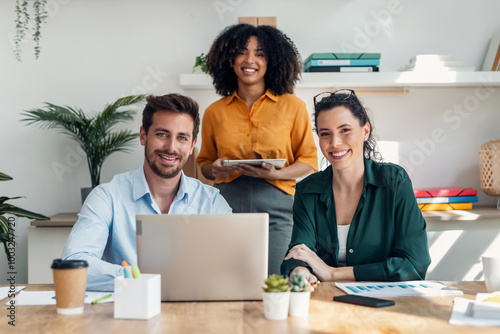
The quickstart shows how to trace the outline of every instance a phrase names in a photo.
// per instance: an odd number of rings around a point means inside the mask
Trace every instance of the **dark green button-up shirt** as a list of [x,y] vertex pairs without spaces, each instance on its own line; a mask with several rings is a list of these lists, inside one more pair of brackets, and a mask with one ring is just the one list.
[[[346,250],[346,266],[353,266],[356,281],[399,281],[424,279],[427,268],[431,262],[428,247],[425,221],[417,204],[409,175],[399,166],[388,163],[378,163],[365,158],[365,170],[363,191],[349,229]],[[332,168],[330,165],[326,170],[309,176],[297,185],[293,208],[294,222],[290,248],[298,244],[304,244],[317,254],[329,266],[338,267],[338,255],[339,249],[334,197],[332,186]],[[282,262],[281,273],[288,276],[295,267],[302,266],[311,269],[306,263],[293,259]]]

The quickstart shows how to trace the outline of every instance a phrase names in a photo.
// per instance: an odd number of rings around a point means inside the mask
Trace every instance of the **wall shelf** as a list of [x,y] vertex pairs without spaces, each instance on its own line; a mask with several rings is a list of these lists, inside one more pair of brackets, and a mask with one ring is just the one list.
[[[340,87],[357,88],[363,87],[368,88],[395,88],[426,87],[469,87],[496,86],[500,87],[500,72],[483,71],[465,72],[453,72],[384,72],[362,73],[302,73],[302,80],[297,84],[296,88],[317,89],[332,89]],[[205,74],[180,74],[180,85],[183,89],[190,90],[206,90],[213,89],[212,81],[211,77]]]
[[486,206],[476,206],[470,210],[460,210],[438,211],[422,211],[424,219],[428,222],[460,221],[464,221],[473,222],[481,220],[489,220],[494,221],[500,228],[500,210],[496,209],[496,207]]

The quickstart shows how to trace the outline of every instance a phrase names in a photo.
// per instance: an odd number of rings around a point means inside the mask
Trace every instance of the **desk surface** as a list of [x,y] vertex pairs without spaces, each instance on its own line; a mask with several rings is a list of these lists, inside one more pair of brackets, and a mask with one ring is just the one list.
[[[448,323],[454,297],[405,297],[393,298],[396,302],[395,306],[377,309],[335,302],[332,301],[333,296],[345,294],[331,283],[321,283],[311,297],[309,318],[289,318],[280,322],[264,319],[262,302],[184,302],[162,303],[161,314],[149,320],[113,320],[113,303],[105,303],[93,305],[85,305],[85,314],[69,316],[58,315],[54,306],[16,306],[16,329],[8,324],[8,311],[4,305],[8,299],[1,300],[2,305],[0,315],[0,333],[7,333],[14,329],[24,333],[179,333],[352,333],[500,333],[500,328],[488,327],[453,326]],[[443,282],[449,286],[462,289],[465,298],[474,299],[477,292],[485,292],[484,282]],[[26,290],[36,291],[53,289],[53,285],[27,285]]]

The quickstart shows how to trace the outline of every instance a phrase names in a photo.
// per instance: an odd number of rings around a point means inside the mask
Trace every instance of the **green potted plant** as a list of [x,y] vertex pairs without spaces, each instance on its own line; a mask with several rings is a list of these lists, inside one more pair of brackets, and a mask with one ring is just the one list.
[[310,284],[306,278],[306,276],[300,273],[295,273],[290,277],[289,283],[291,287],[290,301],[289,310],[289,315],[297,317],[307,317],[309,309],[310,295],[313,290],[313,288]]
[[115,152],[127,152],[131,143],[140,135],[129,130],[114,130],[115,126],[120,122],[132,120],[135,113],[131,106],[145,99],[146,95],[132,95],[120,98],[113,103],[108,105],[102,112],[91,115],[87,115],[80,109],[67,106],[61,106],[49,103],[45,103],[45,107],[26,111],[22,114],[27,117],[21,120],[30,124],[38,123],[43,128],[55,128],[60,129],[76,141],[86,154],[87,162],[90,174],[91,182],[91,188],[86,189],[82,189],[82,202],[90,190],[100,184],[100,177],[102,164],[109,155]]
[[276,274],[272,274],[264,282],[266,286],[263,289],[263,294],[264,314],[267,319],[276,320],[283,320],[287,318],[289,309],[290,291],[291,287],[288,283],[288,278]]
[[[15,243],[13,239],[15,230],[13,223],[6,215],[10,215],[18,217],[23,217],[31,219],[42,220],[48,220],[49,217],[20,208],[10,204],[6,203],[9,200],[17,199],[23,196],[12,197],[0,196],[0,242],[3,244],[8,263],[13,261],[9,248],[12,248]],[[12,180],[12,177],[0,172],[0,181],[7,181]]]
[[206,70],[206,65],[207,55],[206,55],[203,53],[200,54],[200,55],[196,57],[195,61],[195,65],[193,67],[193,72],[195,72],[195,70],[199,68],[203,73],[206,73],[207,69]]

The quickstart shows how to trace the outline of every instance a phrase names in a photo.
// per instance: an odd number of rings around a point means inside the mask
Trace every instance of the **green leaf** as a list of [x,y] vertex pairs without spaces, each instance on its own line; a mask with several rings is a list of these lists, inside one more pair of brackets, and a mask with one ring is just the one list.
[[12,225],[9,220],[5,217],[4,216],[0,216],[0,233],[8,236],[8,235],[12,229]]
[[205,73],[206,73],[206,67],[207,55],[206,55],[203,53],[201,53],[201,55],[196,57],[195,60],[195,64],[193,67],[193,73],[197,67],[200,67],[201,71]]
[[0,172],[0,181],[5,181],[12,180],[13,178],[5,174]]
[[147,95],[132,95],[117,99],[114,103],[107,105],[105,109],[100,113],[89,115],[85,114],[81,109],[47,103],[41,108],[28,110],[21,114],[25,116],[21,121],[25,122],[30,125],[36,124],[43,128],[50,129],[55,128],[75,140],[86,154],[92,187],[99,185],[101,168],[104,161],[109,155],[115,152],[126,152],[137,138],[139,134],[126,130],[114,131],[114,127],[121,122],[133,120],[135,112],[134,108],[130,108],[130,106],[144,100]]
[[[0,199],[0,204],[1,205],[5,202],[5,201],[14,199],[23,198],[24,196],[11,197],[1,196]],[[0,208],[1,210],[1,207],[2,206],[0,206]]]
[[3,205],[5,206],[0,209],[0,215],[9,214],[19,217],[30,218],[28,219],[45,220],[49,220],[50,218],[44,215],[40,214],[30,211],[14,206],[9,205],[7,206]]

